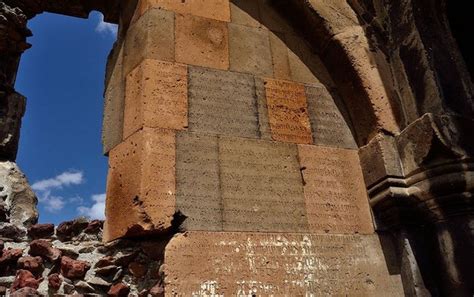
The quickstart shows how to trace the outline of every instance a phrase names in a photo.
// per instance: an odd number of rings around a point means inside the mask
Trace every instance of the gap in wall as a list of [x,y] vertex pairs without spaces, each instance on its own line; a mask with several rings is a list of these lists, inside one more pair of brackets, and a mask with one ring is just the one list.
[[22,125],[17,162],[26,175],[39,199],[38,207],[41,223],[58,223],[85,214],[93,218],[103,218],[107,167],[107,158],[102,155],[101,138],[105,68],[107,56],[116,38],[116,26],[103,23],[101,13],[92,12],[88,20],[46,13],[40,15],[29,21],[29,27],[34,35],[27,40],[34,46],[22,56],[16,83],[17,90],[27,98],[27,106]]

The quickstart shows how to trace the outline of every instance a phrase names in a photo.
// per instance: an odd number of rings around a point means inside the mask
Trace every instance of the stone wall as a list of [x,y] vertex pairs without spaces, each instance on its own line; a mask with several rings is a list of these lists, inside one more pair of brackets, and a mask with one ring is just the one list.
[[222,1],[177,3],[170,1],[139,1],[129,27],[122,32],[110,58],[104,122],[104,147],[109,156],[109,171],[104,239],[108,241],[124,237],[169,236],[178,232],[164,248],[164,291],[170,295],[204,295],[208,294],[245,295],[324,294],[399,295],[403,290],[400,277],[387,269],[381,243],[374,230],[356,144],[347,111],[341,104],[338,91],[319,56],[290,24],[275,11],[268,1]]
[[137,242],[122,240],[107,244],[102,243],[102,221],[89,221],[83,218],[79,218],[75,220],[62,223],[56,227],[52,224],[42,224],[32,225],[25,235],[16,233],[0,233],[0,296],[6,296],[118,296],[163,296],[162,278],[163,262],[159,247],[164,242],[158,241],[143,241]]

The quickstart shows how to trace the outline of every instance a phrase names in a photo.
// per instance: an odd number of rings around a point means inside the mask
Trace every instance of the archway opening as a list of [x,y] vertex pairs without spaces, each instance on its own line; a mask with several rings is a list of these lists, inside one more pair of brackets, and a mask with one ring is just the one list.
[[101,133],[104,81],[107,56],[116,38],[116,26],[103,22],[103,16],[93,11],[87,20],[46,13],[39,15],[28,23],[34,35],[28,41],[34,46],[22,56],[16,84],[17,90],[27,97],[27,110],[23,120],[17,162],[26,174],[39,200],[38,207],[41,222],[58,223],[82,215],[103,220],[103,210],[107,169],[107,158],[102,156]]

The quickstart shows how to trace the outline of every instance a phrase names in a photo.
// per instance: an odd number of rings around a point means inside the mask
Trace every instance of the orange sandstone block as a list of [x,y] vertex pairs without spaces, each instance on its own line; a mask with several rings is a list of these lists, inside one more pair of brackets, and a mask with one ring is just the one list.
[[140,65],[129,74],[126,79],[126,88],[124,118],[124,139],[144,127],[161,128],[179,130],[185,129],[188,125],[187,74],[187,66],[173,63],[147,59],[143,61]]
[[370,234],[374,232],[363,175],[357,150],[342,149],[308,145],[298,145],[298,152],[304,180],[304,192],[308,222],[310,232],[327,233],[355,233]]
[[109,170],[107,184],[107,193],[106,212],[107,218],[104,228],[104,241],[109,241],[123,237],[131,237],[145,234],[149,232],[162,232],[168,230],[171,226],[176,204],[175,193],[176,184],[175,177],[175,133],[167,130],[144,128],[131,136],[112,150],[109,155]]
[[229,40],[227,23],[219,21],[188,15],[176,15],[176,28],[175,35],[176,49],[175,47],[176,61],[179,62],[194,65],[226,70],[229,68]]
[[183,14],[191,14],[197,16],[223,21],[230,22],[230,7],[229,0],[188,0],[184,1],[178,0],[139,0],[139,12],[142,14],[151,8],[158,8],[172,11]]
[[268,113],[272,137],[275,140],[284,142],[306,144],[312,143],[312,138],[310,122],[307,110],[307,104],[304,86],[296,83],[278,80],[266,79],[264,83]]

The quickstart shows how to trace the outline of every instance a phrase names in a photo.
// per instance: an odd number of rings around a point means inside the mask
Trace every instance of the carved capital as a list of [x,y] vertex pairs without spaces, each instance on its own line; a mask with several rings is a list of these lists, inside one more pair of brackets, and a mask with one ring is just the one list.
[[420,224],[443,221],[461,214],[474,213],[474,200],[471,195],[474,191],[474,141],[467,136],[474,127],[474,121],[451,115],[441,115],[425,114],[409,126],[397,136],[378,135],[367,145],[360,149],[360,155],[371,204],[379,229],[401,225]]

